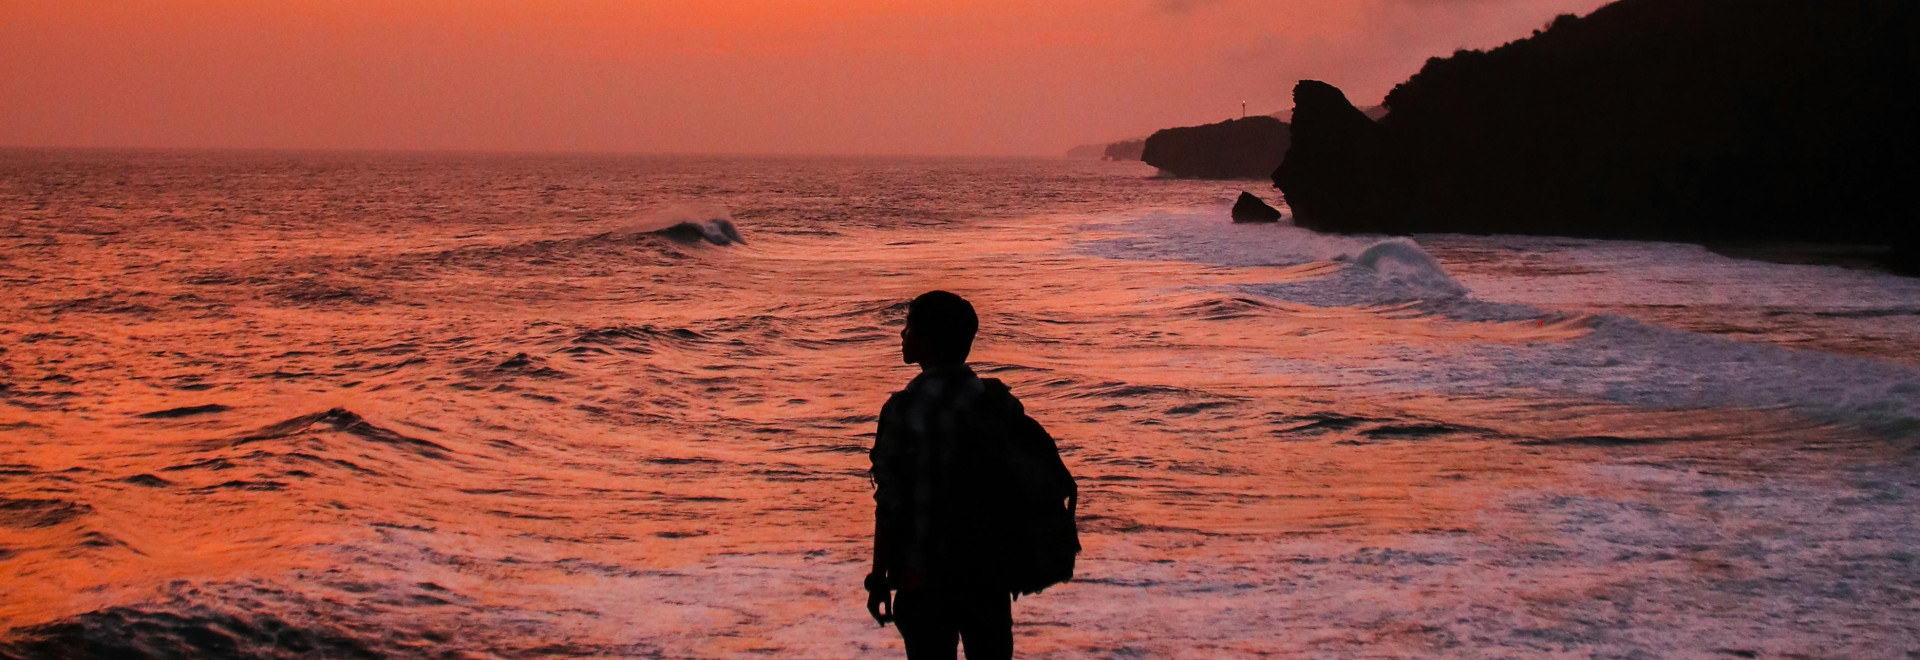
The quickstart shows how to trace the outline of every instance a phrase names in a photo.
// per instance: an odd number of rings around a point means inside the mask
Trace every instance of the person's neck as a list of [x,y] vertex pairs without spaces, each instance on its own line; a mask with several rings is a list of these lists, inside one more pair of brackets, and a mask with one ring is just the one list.
[[923,374],[943,374],[969,370],[967,362],[950,362],[937,364],[929,363],[921,363],[920,366]]

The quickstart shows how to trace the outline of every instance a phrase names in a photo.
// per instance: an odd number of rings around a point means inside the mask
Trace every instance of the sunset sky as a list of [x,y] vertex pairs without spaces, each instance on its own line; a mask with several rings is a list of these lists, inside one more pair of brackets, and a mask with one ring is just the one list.
[[1145,135],[1156,128],[1211,122],[1237,115],[1244,99],[1256,113],[1282,109],[1294,80],[1315,77],[1342,86],[1357,103],[1374,103],[1427,59],[1463,47],[1489,47],[1529,33],[1559,13],[1591,11],[1600,0],[0,0],[0,146],[184,147],[841,154],[1056,154],[1070,146]]

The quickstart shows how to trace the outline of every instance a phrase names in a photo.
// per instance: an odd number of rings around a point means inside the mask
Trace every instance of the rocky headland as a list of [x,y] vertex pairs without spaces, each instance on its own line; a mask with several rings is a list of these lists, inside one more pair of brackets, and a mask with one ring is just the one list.
[[1104,151],[1104,159],[1111,161],[1140,161],[1145,143],[1144,139],[1126,140],[1108,144]]
[[1199,126],[1164,129],[1155,133],[1146,140],[1140,160],[1159,169],[1167,175],[1182,178],[1219,179],[1258,179],[1268,177],[1280,163],[1290,145],[1290,131],[1287,124],[1271,116],[1259,115]]
[[1090,144],[1076,146],[1071,148],[1066,152],[1065,157],[1073,159],[1103,159],[1107,144]]
[[1090,159],[1113,161],[1139,161],[1144,146],[1145,138],[1106,143],[1082,145],[1071,148],[1066,154],[1067,158]]
[[1325,82],[1303,81],[1296,88],[1290,149],[1272,175],[1301,226],[1327,231],[1509,233],[1711,241],[1797,241],[1894,245],[1913,267],[1919,230],[1903,200],[1911,179],[1904,165],[1914,155],[1916,103],[1905,88],[1920,69],[1920,4],[1899,0],[1818,3],[1801,0],[1621,0],[1584,17],[1562,16],[1542,32],[1489,51],[1463,51],[1431,61],[1386,97],[1387,114],[1375,122]]

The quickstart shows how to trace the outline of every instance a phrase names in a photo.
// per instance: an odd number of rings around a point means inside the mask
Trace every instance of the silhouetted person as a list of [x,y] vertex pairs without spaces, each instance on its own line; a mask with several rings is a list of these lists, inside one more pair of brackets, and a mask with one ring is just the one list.
[[1069,579],[1078,544],[1072,521],[1078,495],[1053,441],[999,380],[981,379],[965,364],[979,323],[971,304],[955,294],[934,290],[911,301],[902,335],[902,359],[923,371],[883,406],[871,455],[876,504],[874,567],[866,582],[869,611],[879,623],[896,622],[911,660],[955,658],[956,644],[963,641],[968,660],[1012,657],[1011,599]]

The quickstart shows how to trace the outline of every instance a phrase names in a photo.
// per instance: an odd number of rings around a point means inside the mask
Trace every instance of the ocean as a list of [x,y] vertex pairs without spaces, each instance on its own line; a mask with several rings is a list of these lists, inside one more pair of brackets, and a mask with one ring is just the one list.
[[[866,455],[881,402],[915,373],[897,355],[906,299],[935,288],[968,296],[983,317],[974,366],[1005,382],[1057,439],[1080,484],[1082,553],[1076,580],[1015,603],[1016,643],[1023,657],[1909,657],[1920,644],[1920,460],[1920,281],[1871,271],[1738,260],[1687,244],[1499,236],[1326,236],[1285,225],[1231,225],[1226,208],[1242,189],[1278,199],[1266,182],[1173,181],[1140,164],[1066,160],[3,150],[0,154],[0,657],[898,657],[900,641],[863,611],[873,513]],[[657,233],[677,221],[731,220],[745,242],[723,246]]]

